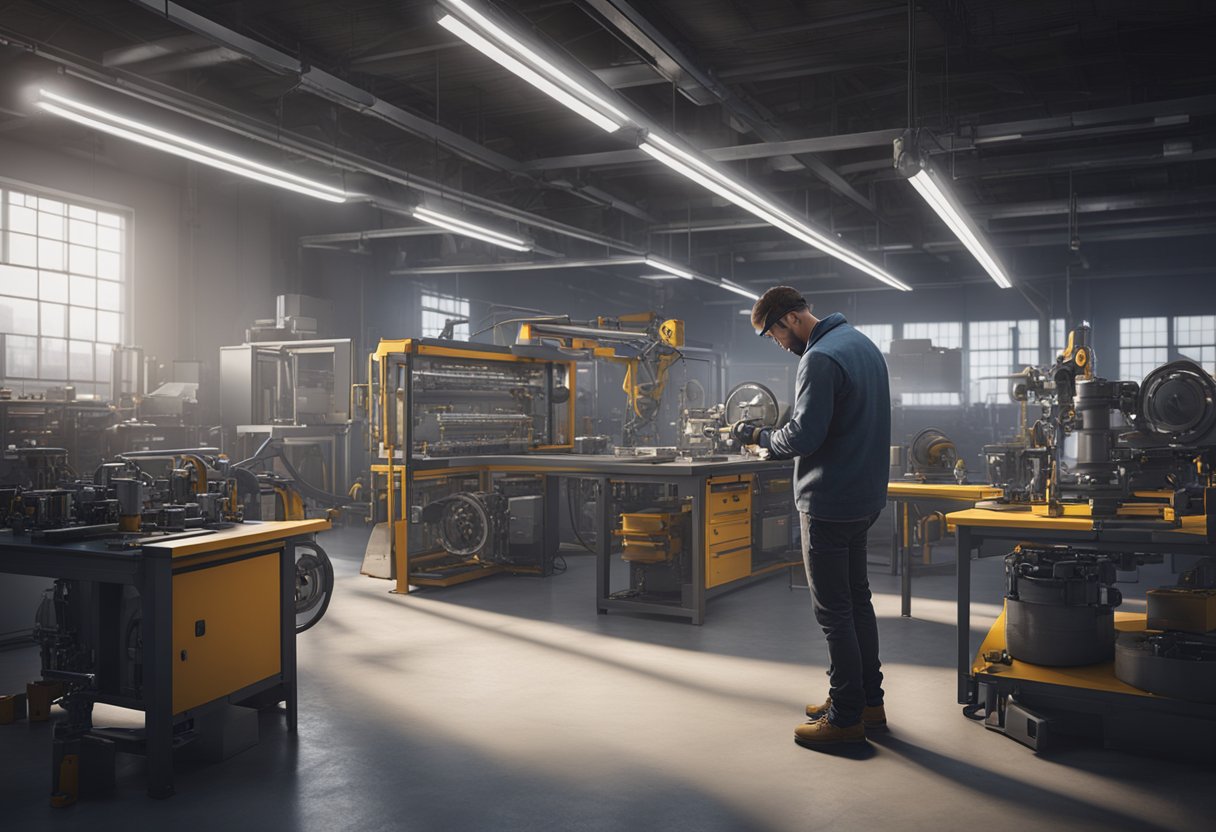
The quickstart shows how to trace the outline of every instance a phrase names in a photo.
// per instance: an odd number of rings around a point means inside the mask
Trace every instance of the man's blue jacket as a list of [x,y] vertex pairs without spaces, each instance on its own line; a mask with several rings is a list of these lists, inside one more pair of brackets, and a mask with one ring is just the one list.
[[888,484],[891,408],[887,367],[879,348],[837,312],[819,321],[799,362],[791,420],[785,426],[762,433],[759,444],[771,450],[773,459],[795,459],[794,492],[797,509],[821,520],[844,521],[866,518],[884,508]]

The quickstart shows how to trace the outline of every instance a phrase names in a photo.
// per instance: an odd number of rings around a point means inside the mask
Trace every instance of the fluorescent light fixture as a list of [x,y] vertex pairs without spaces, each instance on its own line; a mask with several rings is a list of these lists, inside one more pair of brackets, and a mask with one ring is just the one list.
[[998,286],[1003,289],[1011,288],[1012,284],[1004,268],[983,234],[962,205],[957,200],[931,167],[922,166],[920,170],[909,178],[910,183],[976,259]]
[[645,256],[645,264],[665,271],[676,277],[689,280],[693,280],[695,276],[694,272],[689,269],[659,258],[651,256]]
[[743,287],[723,279],[719,285],[723,288],[754,301],[759,301],[759,295]]
[[900,291],[912,291],[909,286],[838,241],[799,220],[762,197],[737,180],[711,165],[697,154],[686,150],[657,134],[649,133],[639,148],[668,167],[759,218],[795,237]]
[[652,280],[673,280],[680,279],[679,276],[669,273],[655,273],[653,274],[648,274],[638,275],[639,279]]
[[506,69],[534,86],[539,90],[608,132],[616,131],[630,120],[621,110],[526,45],[488,17],[463,0],[444,0],[444,4],[455,10],[463,20],[451,14],[444,14],[438,21],[440,25]]
[[532,243],[526,239],[506,234],[483,226],[477,225],[461,218],[439,212],[419,205],[413,209],[412,215],[419,220],[454,233],[488,242],[515,251],[530,251],[533,247]]
[[349,197],[341,190],[187,138],[70,98],[42,88],[37,106],[47,112],[114,136],[234,174],[334,203],[343,203]]

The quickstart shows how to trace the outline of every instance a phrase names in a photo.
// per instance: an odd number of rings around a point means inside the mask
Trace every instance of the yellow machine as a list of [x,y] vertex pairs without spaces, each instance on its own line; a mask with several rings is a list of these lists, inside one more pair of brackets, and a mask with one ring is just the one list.
[[552,350],[524,346],[509,348],[435,339],[382,340],[368,359],[368,384],[354,386],[352,396],[365,412],[371,476],[368,491],[375,525],[364,562],[363,573],[396,580],[397,592],[407,592],[410,586],[447,586],[502,572],[550,574],[553,553],[543,552],[532,534],[521,544],[507,539],[511,515],[535,510],[533,503],[511,501],[539,496],[540,480],[498,485],[483,466],[451,468],[445,460],[455,457],[490,456],[570,451],[573,447],[575,362]]
[[555,344],[563,349],[584,351],[591,357],[623,365],[626,369],[623,387],[629,404],[622,432],[624,446],[635,446],[648,431],[658,413],[671,365],[681,357],[680,349],[684,344],[684,323],[675,319],[662,320],[654,311],[611,318],[602,316],[589,323],[547,319],[521,323],[516,344]]

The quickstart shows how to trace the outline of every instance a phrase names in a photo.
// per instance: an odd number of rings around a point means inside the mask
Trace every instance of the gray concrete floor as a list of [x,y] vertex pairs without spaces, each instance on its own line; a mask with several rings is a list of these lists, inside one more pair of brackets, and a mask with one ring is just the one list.
[[[714,600],[704,626],[594,611],[594,561],[568,554],[569,571],[549,579],[498,577],[442,591],[390,596],[388,583],[357,575],[361,537],[344,530],[323,537],[339,572],[335,597],[324,621],[300,637],[301,718],[298,736],[288,736],[278,715],[262,714],[260,745],[222,764],[177,763],[177,796],[156,802],[143,797],[140,759],[125,757],[115,798],[62,810],[47,808],[49,728],[24,722],[0,728],[0,829],[31,830],[87,823],[89,829],[274,830],[740,830],[1032,828],[1210,830],[1216,813],[1214,768],[1140,757],[1081,744],[1045,759],[963,717],[955,700],[953,575],[917,575],[912,620],[899,618],[898,580],[871,566],[883,644],[890,733],[853,750],[830,755],[802,749],[791,741],[804,704],[826,694],[826,649],[804,589],[789,590],[782,576]],[[1000,561],[986,558],[975,565],[973,635],[977,640],[999,610]],[[0,654],[0,690],[14,689],[37,674],[37,654],[24,649]]]

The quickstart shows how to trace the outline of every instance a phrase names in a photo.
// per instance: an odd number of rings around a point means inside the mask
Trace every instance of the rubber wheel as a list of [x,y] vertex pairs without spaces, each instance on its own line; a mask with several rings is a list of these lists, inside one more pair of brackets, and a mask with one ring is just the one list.
[[296,545],[296,588],[295,592],[296,620],[296,634],[301,633],[313,626],[323,617],[327,609],[333,592],[334,576],[331,562],[326,552],[315,542],[304,542]]

